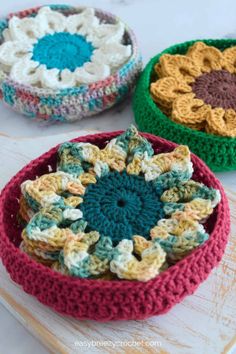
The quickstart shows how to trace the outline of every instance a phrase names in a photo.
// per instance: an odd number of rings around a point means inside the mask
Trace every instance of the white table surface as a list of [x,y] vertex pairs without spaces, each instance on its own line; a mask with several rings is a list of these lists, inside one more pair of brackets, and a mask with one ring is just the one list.
[[[90,0],[78,2],[71,0],[67,3],[99,7],[117,14],[135,31],[141,48],[145,65],[150,58],[163,49],[175,43],[193,39],[232,37],[236,36],[236,0],[230,0],[177,0],[102,0],[98,1]],[[0,134],[15,138],[45,136],[81,129],[105,130],[109,131],[126,128],[134,120],[129,100],[122,105],[96,117],[90,118],[71,124],[65,124],[47,125],[43,123],[30,121],[0,104]],[[0,305],[0,353],[19,354],[45,354],[49,352],[35,339],[23,327],[7,310]],[[35,6],[39,4],[49,4],[53,1],[45,1],[35,2],[31,0],[20,1],[16,0],[1,1],[1,17],[11,12]],[[217,174],[224,185],[236,191],[236,172]],[[61,1],[57,0],[55,3],[66,3],[65,0]],[[0,166],[0,176],[3,168],[8,166]]]

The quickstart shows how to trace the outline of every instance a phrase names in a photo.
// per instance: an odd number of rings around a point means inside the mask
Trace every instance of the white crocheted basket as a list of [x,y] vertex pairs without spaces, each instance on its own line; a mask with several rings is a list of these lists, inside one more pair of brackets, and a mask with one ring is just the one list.
[[31,117],[38,117],[46,120],[63,121],[71,121],[103,111],[121,100],[132,90],[142,65],[134,34],[121,20],[114,16],[97,9],[82,7],[78,8],[62,5],[54,5],[49,7],[40,7],[13,14],[0,22],[0,89],[3,100],[14,109]]

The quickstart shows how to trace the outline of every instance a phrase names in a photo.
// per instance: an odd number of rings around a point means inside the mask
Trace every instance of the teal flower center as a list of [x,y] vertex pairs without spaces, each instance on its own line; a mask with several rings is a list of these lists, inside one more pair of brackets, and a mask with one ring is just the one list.
[[164,217],[163,204],[160,200],[160,194],[154,187],[152,182],[146,182],[143,177],[135,175],[130,175],[126,173],[111,172],[107,175],[99,178],[95,184],[90,184],[87,188],[83,199],[83,203],[80,205],[84,218],[88,223],[89,229],[98,231],[101,235],[108,236],[116,243],[123,239],[132,239],[132,235],[139,235],[150,238],[150,229],[155,226],[160,219]]
[[57,32],[59,33],[50,34],[46,35],[39,39],[37,43],[34,45],[32,59],[33,60],[45,65],[46,65],[47,69],[53,69],[55,68],[61,70],[68,69],[73,72],[77,68],[83,66],[83,64],[90,61],[93,53],[94,48],[91,42],[88,42],[84,36],[76,34],[71,34],[67,32]]

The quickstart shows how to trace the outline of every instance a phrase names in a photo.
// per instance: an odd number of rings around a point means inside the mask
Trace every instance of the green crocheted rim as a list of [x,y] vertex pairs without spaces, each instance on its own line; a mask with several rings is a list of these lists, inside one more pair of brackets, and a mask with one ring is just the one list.
[[[171,54],[185,54],[190,46],[199,40],[195,40],[175,45],[166,49],[162,52],[151,59],[145,68],[141,75],[136,88],[133,101],[133,107],[136,123],[141,131],[148,132],[175,142],[179,144],[184,144],[189,146],[190,150],[204,160],[209,167],[216,172],[223,171],[236,170],[236,138],[221,137],[203,132],[198,131],[185,127],[170,120],[156,105],[153,101],[150,95],[149,90],[151,80],[154,73],[154,66],[159,60],[162,55],[166,53]],[[222,50],[236,45],[236,39],[219,39],[215,40],[209,39],[207,40],[200,40],[208,45],[212,45]]]

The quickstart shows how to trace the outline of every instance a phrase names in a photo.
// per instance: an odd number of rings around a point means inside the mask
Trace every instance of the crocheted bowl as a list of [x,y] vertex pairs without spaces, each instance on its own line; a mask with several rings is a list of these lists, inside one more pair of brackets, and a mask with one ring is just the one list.
[[[191,156],[194,169],[193,179],[200,181],[207,185],[219,189],[222,199],[206,223],[206,230],[210,235],[209,239],[201,246],[196,249],[189,255],[153,279],[147,282],[118,280],[98,280],[84,279],[63,275],[33,260],[18,248],[21,240],[21,228],[17,221],[17,215],[19,208],[20,184],[24,181],[49,172],[49,165],[55,170],[57,159],[57,146],[48,152],[31,162],[18,173],[6,186],[2,192],[0,199],[0,255],[4,264],[12,279],[23,287],[24,291],[34,296],[42,303],[61,313],[81,319],[92,319],[100,321],[132,319],[142,319],[167,312],[173,305],[181,301],[185,296],[193,293],[201,282],[206,279],[208,275],[221,259],[226,245],[230,227],[228,203],[222,186],[205,164],[195,155]],[[86,136],[72,140],[78,142],[89,142],[103,148],[107,142],[122,132],[114,132]],[[172,151],[176,144],[149,134],[143,134],[153,145],[155,153]]]
[[[38,117],[44,120],[59,121],[72,121],[96,114],[109,108],[122,100],[132,91],[142,67],[142,62],[140,52],[137,46],[136,39],[133,32],[125,24],[125,33],[123,38],[124,44],[131,45],[132,53],[129,59],[124,64],[108,77],[102,80],[89,84],[81,84],[81,86],[64,89],[52,89],[40,88],[30,85],[20,84],[10,78],[8,74],[5,78],[0,75],[0,96],[6,104],[15,110],[26,115],[30,118]],[[29,17],[33,17],[37,14],[41,7],[37,7],[9,15],[7,19],[0,20],[0,45],[3,39],[2,34],[7,27],[8,22],[12,16],[16,16],[20,18]],[[51,5],[50,8],[59,12],[65,15],[75,14],[87,8],[84,7],[75,7],[64,5]],[[111,14],[95,8],[95,15],[104,23],[114,24],[119,18]]]
[[[172,121],[159,109],[153,100],[150,95],[150,84],[154,70],[154,66],[163,54],[185,54],[190,46],[198,41],[190,41],[184,43],[178,44],[164,50],[164,51],[152,58],[145,68],[139,80],[134,94],[133,107],[136,123],[141,131],[152,133],[180,144],[185,144],[189,146],[190,150],[202,158],[213,171],[224,171],[236,169],[236,138],[223,137],[199,131],[183,126]],[[232,39],[224,39],[220,40],[201,40],[201,42],[214,46],[221,50],[236,45],[236,40]]]

